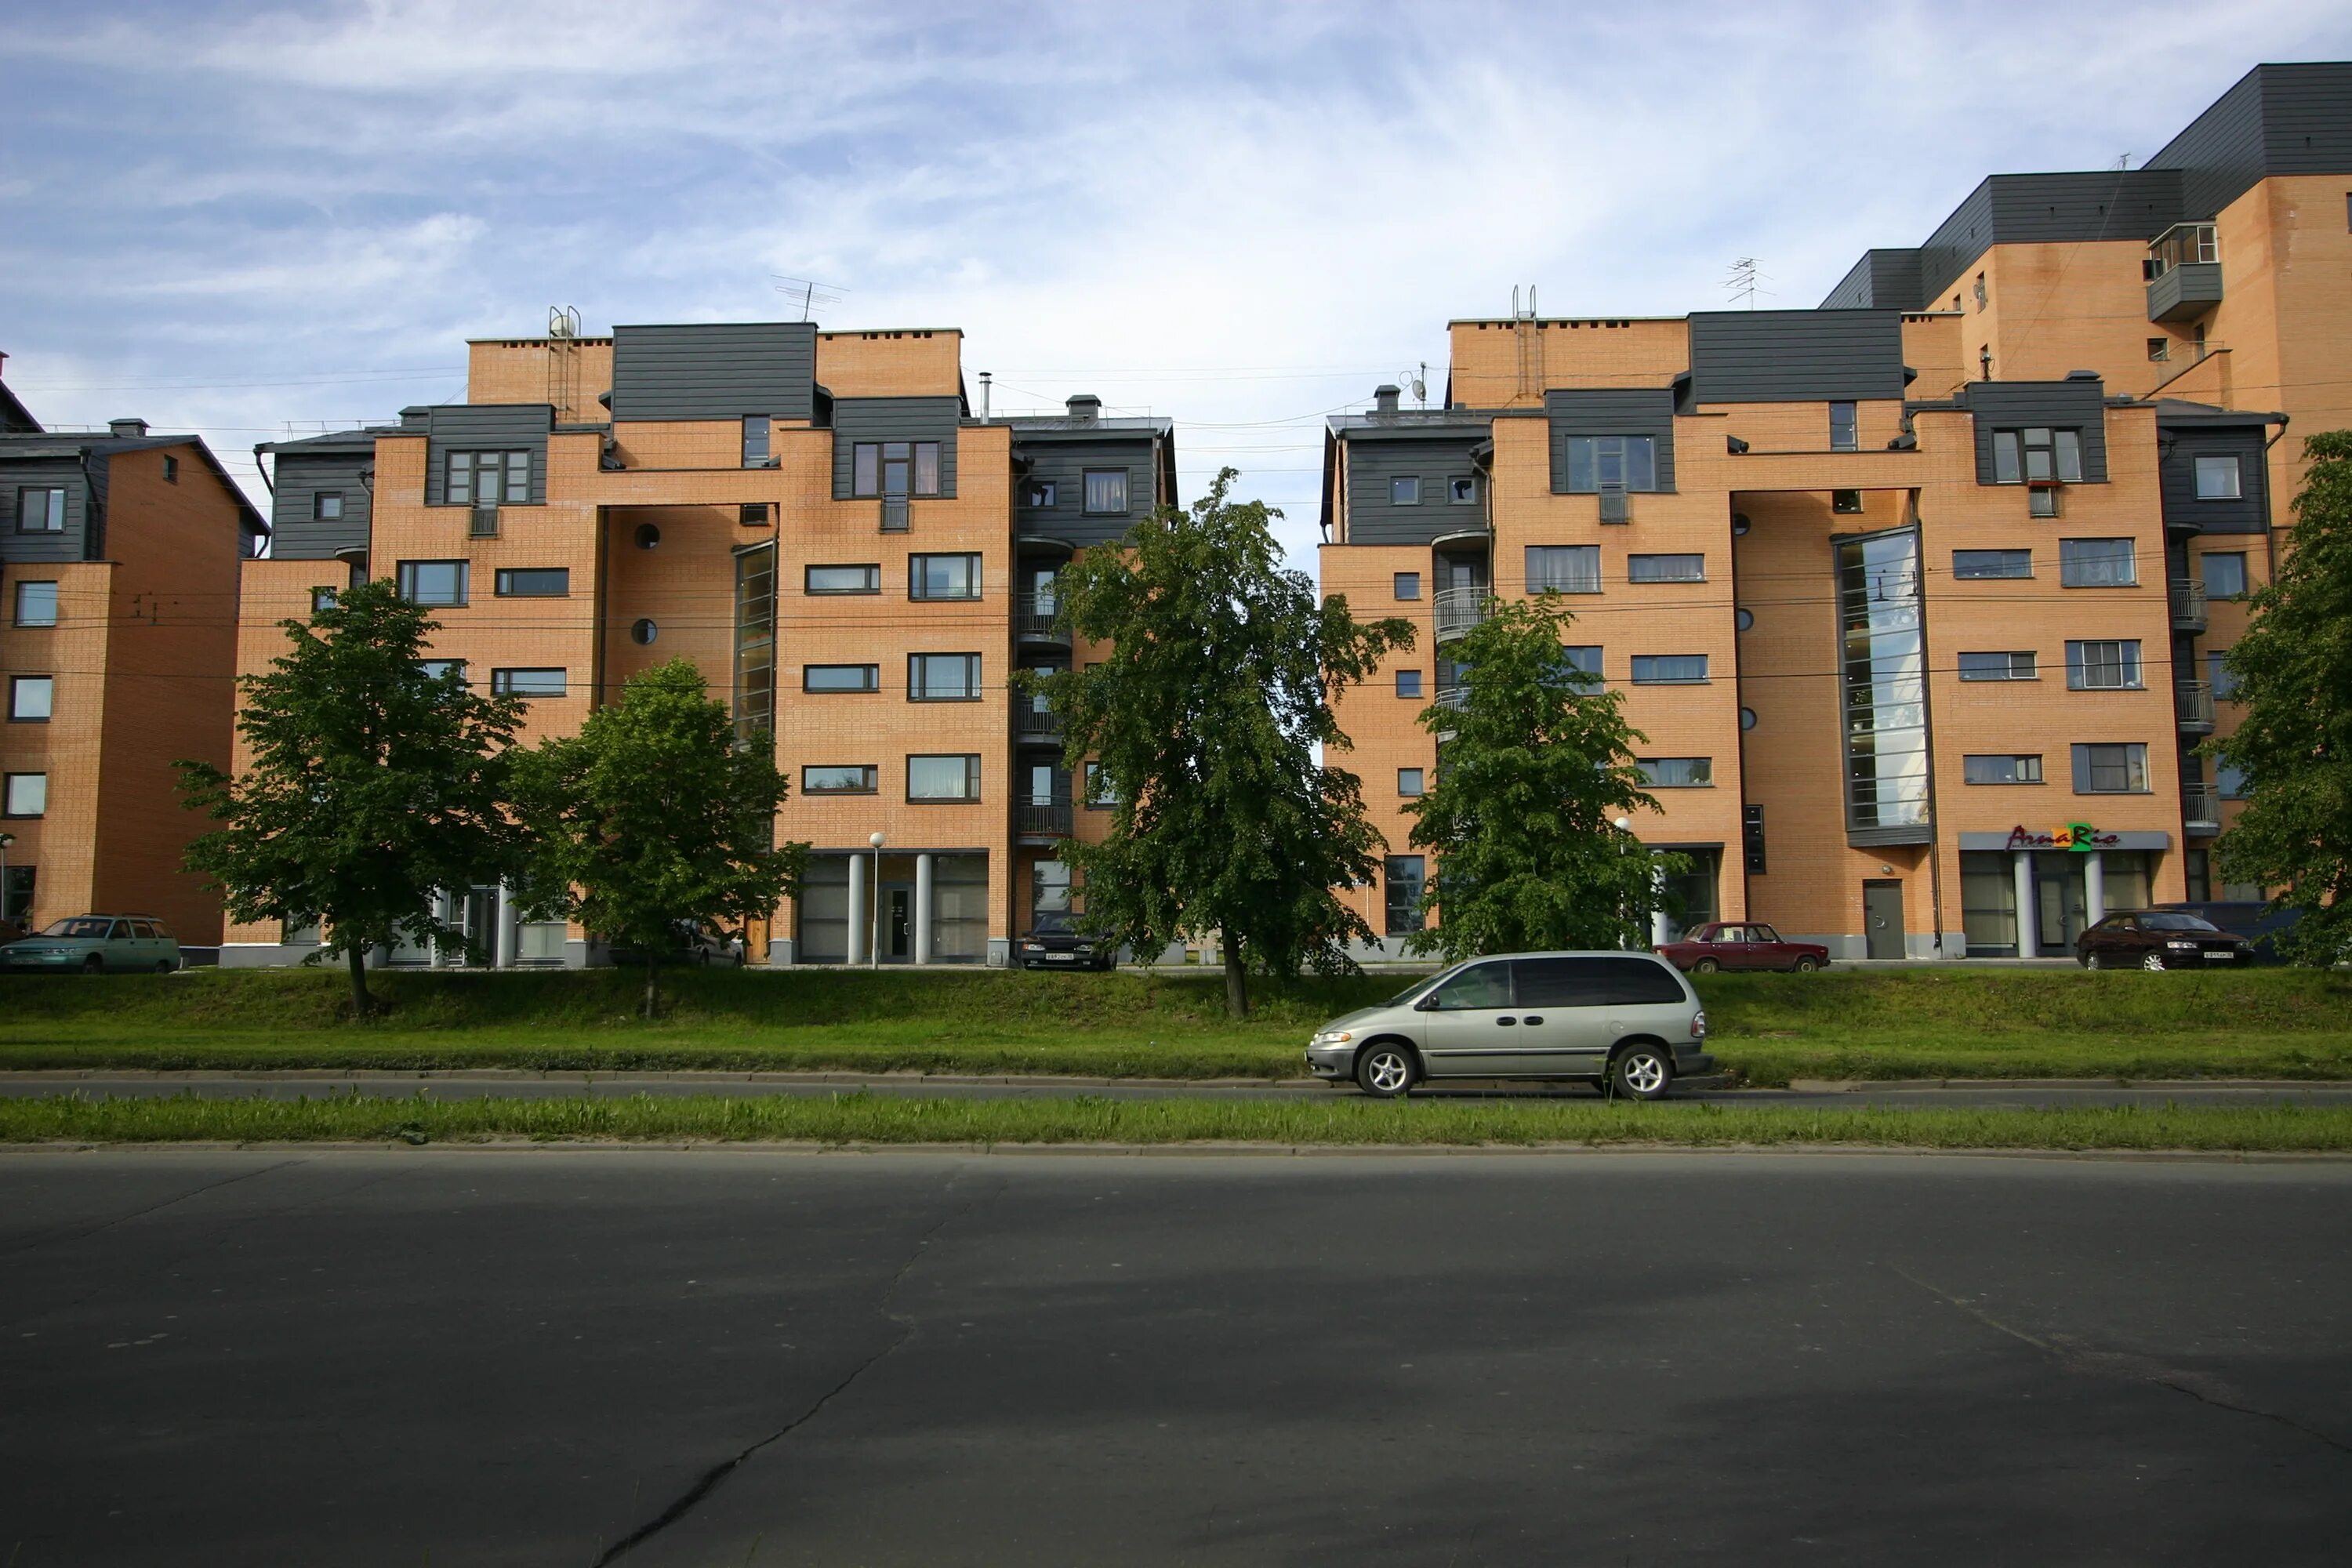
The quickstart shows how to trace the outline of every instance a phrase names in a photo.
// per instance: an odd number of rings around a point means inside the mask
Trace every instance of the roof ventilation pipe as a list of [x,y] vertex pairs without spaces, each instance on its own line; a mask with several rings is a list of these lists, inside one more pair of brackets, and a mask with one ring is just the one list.
[[1078,424],[1093,424],[1099,421],[1102,406],[1101,398],[1092,395],[1076,395],[1066,399],[1067,415],[1071,422]]
[[132,417],[112,419],[109,421],[110,432],[114,437],[127,439],[138,439],[145,437],[149,429],[148,423],[143,419]]
[[1394,416],[1399,413],[1400,402],[1400,388],[1394,384],[1382,384],[1375,388],[1375,406],[1372,412],[1377,416]]

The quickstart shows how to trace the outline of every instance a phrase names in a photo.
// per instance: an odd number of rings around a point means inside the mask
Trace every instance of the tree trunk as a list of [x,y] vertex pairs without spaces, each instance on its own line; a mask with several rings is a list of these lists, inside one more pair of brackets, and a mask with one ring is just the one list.
[[1226,999],[1230,1017],[1239,1020],[1248,1017],[1249,1005],[1245,973],[1238,940],[1221,932],[1220,940],[1223,946]]
[[365,951],[354,946],[347,949],[345,953],[352,987],[353,1016],[361,1018],[369,1017],[375,1011],[375,1003],[366,983],[364,963]]
[[658,956],[649,955],[647,959],[646,979],[642,1006],[642,1016],[649,1021],[656,1017],[657,1005],[657,982]]

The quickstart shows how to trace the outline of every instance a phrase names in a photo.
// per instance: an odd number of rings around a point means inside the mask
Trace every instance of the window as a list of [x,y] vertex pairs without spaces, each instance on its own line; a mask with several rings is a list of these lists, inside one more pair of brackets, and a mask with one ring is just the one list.
[[657,525],[649,522],[637,525],[633,533],[633,541],[635,547],[641,550],[649,551],[658,548],[661,539],[661,531]]
[[810,565],[805,569],[804,591],[811,595],[879,594],[879,563],[843,565]]
[[1852,451],[1858,449],[1858,426],[1856,403],[1849,401],[1832,401],[1829,405],[1830,448],[1834,451]]
[[17,496],[16,529],[22,532],[61,532],[65,530],[66,491],[63,488],[27,488],[19,489]]
[[32,911],[37,884],[37,867],[17,865],[5,868],[5,880],[0,880],[0,919],[28,921]]
[[2205,657],[2207,673],[2212,694],[2217,700],[2234,699],[2237,695],[2237,680],[2226,665],[2226,650],[2209,650]]
[[2078,794],[2148,793],[2145,743],[2106,744],[2076,744],[2072,747],[2074,791]]
[[1644,436],[1582,436],[1568,437],[1568,490],[1572,493],[1592,493],[1603,489],[1648,491],[1655,489],[1654,437]]
[[2120,689],[2141,688],[2141,644],[2136,640],[2069,641],[2065,644],[2069,689]]
[[569,596],[569,569],[498,569],[495,574],[495,593],[500,596]]
[[1711,757],[1680,757],[1676,758],[1643,758],[1636,760],[1636,767],[1650,786],[1666,788],[1708,787],[1713,784]]
[[1633,554],[1628,556],[1628,581],[1633,583],[1693,583],[1706,581],[1704,553],[1687,554]]
[[629,633],[632,642],[640,646],[650,646],[657,640],[659,630],[657,623],[650,618],[639,618],[632,623]]
[[1995,483],[2005,484],[2063,482],[2073,483],[2083,480],[2080,433],[2074,429],[2032,428],[1996,430],[1993,434]]
[[1475,476],[1455,476],[1447,479],[1449,504],[1459,505],[1475,505],[1477,499],[1476,481]]
[[981,655],[975,654],[913,654],[908,657],[908,701],[956,701],[977,700],[981,698]]
[[2028,550],[1956,550],[1953,553],[1953,574],[1956,580],[1977,580],[2029,578],[2032,576],[2032,552]]
[[2239,457],[2232,455],[2220,456],[2197,456],[2194,460],[2196,498],[2200,500],[2234,500],[2242,497],[2242,478]]
[[1099,762],[1087,762],[1084,770],[1084,804],[1090,808],[1108,809],[1119,804],[1115,784]]
[[976,600],[982,596],[982,556],[976,553],[957,554],[914,554],[909,556],[909,597],[918,600]]
[[2150,362],[2164,362],[2169,359],[2170,339],[2164,337],[2150,337],[2146,340],[2147,356]]
[[1759,717],[1754,710],[1743,706],[1739,710],[1739,726],[1744,731],[1753,730],[1759,722]]
[[1744,607],[1735,609],[1735,626],[1737,630],[1742,632],[1751,629],[1755,624],[1755,617],[1753,612]]
[[1400,601],[1419,601],[1422,596],[1422,577],[1419,572],[1400,572],[1393,574],[1393,596]]
[[320,491],[313,494],[312,516],[314,521],[340,521],[343,515],[343,494],[339,491]]
[[2126,539],[2068,539],[2061,541],[2062,585],[2070,587],[2134,585],[2137,579],[2134,541]]
[[1424,780],[1425,776],[1424,770],[1420,767],[1402,767],[1397,770],[1397,793],[1402,797],[1418,797],[1425,794]]
[[1391,504],[1396,506],[1418,506],[1421,501],[1421,481],[1417,476],[1396,476],[1391,479]]
[[1401,699],[1420,699],[1423,695],[1423,670],[1416,669],[1400,669],[1395,672],[1395,695]]
[[2053,487],[2036,487],[2028,491],[2029,506],[2029,516],[2039,519],[2054,519],[2060,515],[2059,491]]
[[58,625],[58,583],[51,581],[24,581],[16,584],[14,616],[14,624],[20,627],[49,627]]
[[414,605],[428,606],[465,606],[468,598],[468,563],[462,561],[399,562],[396,572],[400,595]]
[[1964,757],[1964,781],[1969,784],[2037,784],[2042,783],[2042,758],[2037,754],[1969,754]]
[[1958,675],[1962,681],[2032,680],[2038,678],[2036,652],[2028,650],[2012,651],[1963,652],[1958,655]]
[[2209,599],[2232,599],[2243,597],[2247,592],[2246,553],[2239,552],[2208,552],[2200,556],[2200,573],[2205,594]]
[[1632,678],[1634,684],[1701,683],[1707,681],[1707,655],[1634,656],[1632,661]]
[[871,795],[878,792],[878,769],[873,765],[808,765],[803,769],[803,795]]
[[812,693],[870,692],[878,690],[878,664],[814,664],[803,666],[803,690]]
[[417,668],[429,679],[440,680],[453,673],[460,685],[466,683],[467,661],[457,659],[427,659],[418,661]]
[[506,451],[452,451],[446,455],[444,503],[451,506],[515,504],[529,502],[530,496],[531,453],[528,450]]
[[53,678],[48,676],[16,676],[10,679],[8,719],[12,721],[47,721],[51,718],[53,704]]
[[2239,768],[2224,763],[2216,763],[2217,787],[2221,798],[2229,800],[2242,800],[2248,796],[2244,773]]
[[743,468],[764,467],[770,456],[772,418],[766,415],[743,416],[741,422],[741,458]]
[[907,797],[910,801],[978,801],[981,797],[981,760],[978,754],[952,754],[945,755],[911,755],[908,758]]
[[1596,645],[1570,645],[1562,647],[1560,653],[1560,668],[1570,674],[1574,683],[1582,686],[1597,686],[1603,679],[1602,647]]
[[281,921],[281,944],[312,946],[319,945],[321,940],[321,929],[319,916],[315,914],[302,914],[285,918]]
[[859,498],[878,496],[880,492],[879,479],[880,445],[877,443],[856,443],[853,448],[853,495]]
[[9,817],[38,817],[45,814],[47,779],[45,773],[7,773],[5,777],[5,798],[0,800],[0,814]]
[[763,502],[751,503],[739,503],[738,515],[739,526],[749,528],[763,528],[769,525],[771,504]]
[[1423,929],[1422,901],[1425,884],[1425,858],[1421,856],[1389,856],[1384,861],[1385,906],[1385,933],[1391,935],[1411,934]]
[[564,697],[567,693],[567,670],[558,668],[497,668],[493,670],[492,688],[494,694],[534,699]]
[[1507,1008],[1514,1005],[1511,965],[1505,962],[1490,962],[1465,967],[1430,994],[1428,1000],[1435,1011],[1465,1011]]
[[1532,595],[1549,592],[1598,594],[1601,591],[1598,545],[1572,546],[1529,546],[1526,550],[1528,592]]
[[1975,276],[1973,286],[1973,292],[1977,308],[1980,311],[1988,308],[1989,300],[1986,276],[1982,271]]
[[177,457],[167,455],[163,459],[163,476],[166,483],[177,483],[179,465]]
[[1841,514],[1861,514],[1865,510],[1862,490],[1854,489],[1832,490],[1832,511]]
[[1057,506],[1057,483],[1051,479],[1032,479],[1024,482],[1022,494],[1022,505],[1033,509],[1048,509]]
[[312,588],[310,592],[310,613],[315,616],[321,611],[333,609],[338,602],[338,590],[331,588]]
[[1031,866],[1033,926],[1036,917],[1050,914],[1067,916],[1073,907],[1073,889],[1071,869],[1066,863],[1055,860],[1039,860]]
[[1090,514],[1126,513],[1129,510],[1129,470],[1121,469],[1087,469],[1084,475],[1084,510]]
[[914,446],[914,493],[919,496],[936,497],[941,493],[940,460],[940,444],[937,442],[916,442]]
[[855,497],[935,497],[940,494],[940,444],[937,442],[857,442],[853,445],[852,492]]

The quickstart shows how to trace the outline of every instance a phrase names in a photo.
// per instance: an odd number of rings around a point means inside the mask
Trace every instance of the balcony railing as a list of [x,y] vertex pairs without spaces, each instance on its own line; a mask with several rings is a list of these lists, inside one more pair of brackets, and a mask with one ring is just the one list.
[[2175,374],[2193,366],[2207,358],[2227,350],[2228,345],[2220,342],[2183,340],[2151,340],[2149,357],[2152,362],[2167,363]]
[[1466,708],[1468,688],[1465,683],[1443,683],[1436,689],[1435,702],[1438,706],[1459,711]]
[[1049,710],[1040,708],[1034,702],[1022,702],[1015,710],[1015,733],[1024,737],[1057,737],[1063,732],[1059,718]]
[[2201,583],[2192,578],[2172,578],[2169,584],[2170,619],[2174,630],[2201,632],[2207,626],[2206,595]]
[[1440,641],[1460,637],[1487,617],[1491,591],[1486,584],[1444,589],[1434,595],[1433,605],[1436,635]]
[[2210,684],[2201,681],[2176,682],[2176,710],[2179,730],[2192,732],[2210,732],[2215,723],[2214,694]]
[[2217,225],[2208,222],[2177,224],[2148,244],[2146,277],[2151,282],[2176,267],[2218,263]]
[[907,532],[909,528],[908,498],[887,495],[880,499],[880,531],[886,532]]
[[475,504],[469,510],[469,537],[478,539],[499,537],[499,506],[494,502]]
[[1021,801],[1017,808],[1019,832],[1025,837],[1069,837],[1072,831],[1073,805],[1068,798],[1033,798]]
[[2220,834],[2221,823],[2220,796],[2214,786],[2201,783],[2188,783],[2182,788],[2182,807],[2185,831],[2190,834],[2210,837]]
[[1013,628],[1032,642],[1066,642],[1071,640],[1054,626],[1055,612],[1060,605],[1061,600],[1052,594],[1025,593],[1013,607]]

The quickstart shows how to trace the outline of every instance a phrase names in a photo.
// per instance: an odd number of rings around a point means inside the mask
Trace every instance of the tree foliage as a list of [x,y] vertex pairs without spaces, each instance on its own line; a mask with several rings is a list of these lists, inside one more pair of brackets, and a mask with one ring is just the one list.
[[233,921],[321,921],[321,956],[342,958],[349,969],[356,1014],[375,1010],[363,969],[366,952],[398,940],[456,945],[467,941],[428,906],[436,889],[498,880],[514,866],[520,840],[504,806],[508,756],[522,711],[519,700],[473,693],[457,670],[429,677],[418,664],[436,625],[382,580],[352,588],[309,620],[282,623],[292,646],[264,674],[243,679],[238,726],[251,760],[235,777],[205,763],[179,762],[186,804],[225,825],[192,843],[185,860],[221,893]]
[[1063,847],[1083,883],[1086,925],[1106,939],[1152,953],[1173,941],[1221,935],[1231,1012],[1247,1014],[1246,973],[1339,973],[1353,968],[1342,944],[1371,935],[1364,921],[1332,889],[1371,879],[1382,841],[1365,818],[1359,779],[1328,761],[1349,744],[1328,705],[1332,690],[1367,679],[1386,649],[1412,645],[1413,627],[1402,618],[1359,624],[1339,596],[1319,604],[1306,574],[1280,568],[1267,506],[1229,499],[1235,472],[1226,468],[1189,511],[1166,506],[1133,528],[1123,548],[1091,551],[1057,581],[1059,623],[1077,637],[1110,647],[1101,663],[1024,681],[1045,696],[1062,722],[1070,768],[1093,756],[1115,801],[1105,841]]
[[717,924],[766,917],[795,888],[806,846],[775,843],[774,813],[788,793],[765,731],[739,746],[726,706],[705,696],[703,677],[694,663],[681,658],[628,679],[617,701],[592,713],[575,735],[550,739],[517,760],[516,807],[530,836],[525,900],[545,919],[561,915],[646,954],[646,1016],[656,1011],[658,966],[682,924]]
[[2273,582],[2252,595],[2250,626],[2224,657],[2243,716],[2235,732],[2207,743],[2206,750],[2243,774],[2248,802],[2218,845],[2226,877],[2276,889],[2273,904],[2302,910],[2300,921],[2278,941],[2283,950],[2305,962],[2330,962],[2352,953],[2352,430],[2316,434],[2305,441],[2307,476],[2293,507],[2295,520]]
[[1432,852],[1437,866],[1423,901],[1442,921],[1407,939],[1410,951],[1440,952],[1451,961],[1490,952],[1648,946],[1651,915],[1660,900],[1654,877],[1685,869],[1684,857],[1653,857],[1612,821],[1638,807],[1655,807],[1631,757],[1632,744],[1644,738],[1622,718],[1622,697],[1564,662],[1562,637],[1574,617],[1549,593],[1532,600],[1490,604],[1491,615],[1453,645],[1454,660],[1466,667],[1463,706],[1432,705],[1419,718],[1440,740],[1433,787],[1406,807],[1417,819],[1409,841]]

